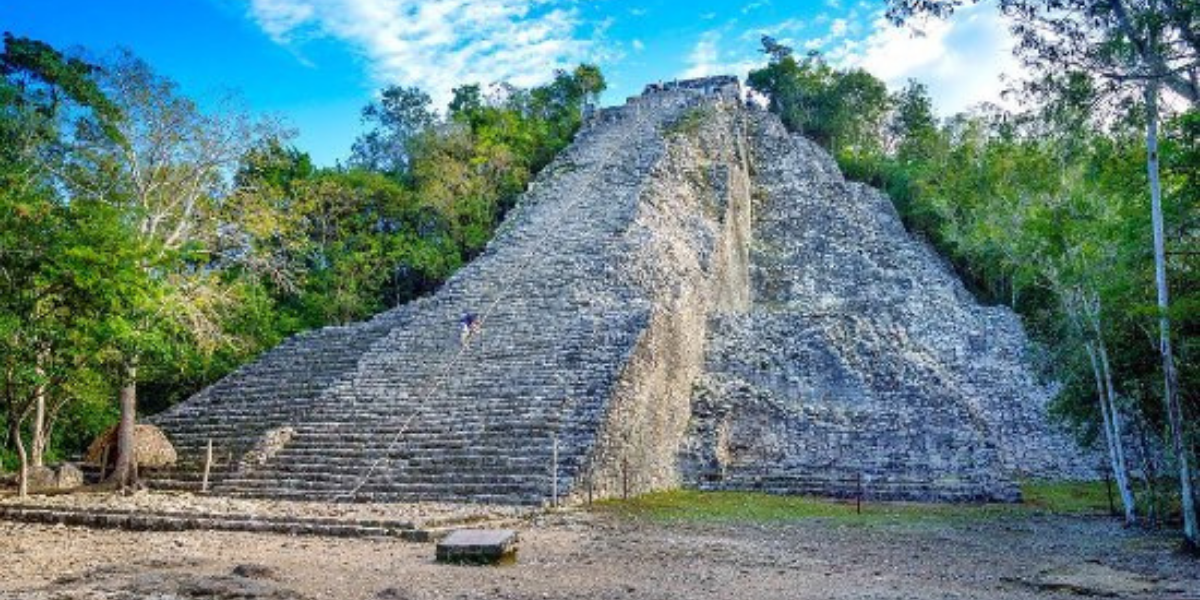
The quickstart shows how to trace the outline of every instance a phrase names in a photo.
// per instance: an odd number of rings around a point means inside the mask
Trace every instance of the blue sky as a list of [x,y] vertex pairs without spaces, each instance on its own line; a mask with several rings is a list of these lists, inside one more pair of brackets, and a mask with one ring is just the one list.
[[743,74],[764,60],[757,51],[759,36],[767,32],[798,48],[821,49],[838,65],[864,67],[897,88],[910,76],[926,82],[942,112],[954,112],[999,95],[1001,73],[1015,73],[1009,37],[993,6],[986,4],[960,11],[951,21],[922,24],[920,36],[884,23],[881,0],[747,0],[734,2],[717,0],[198,0],[4,0],[0,6],[0,29],[67,48],[79,46],[98,53],[123,45],[181,84],[185,93],[204,102],[236,89],[254,111],[281,115],[300,134],[295,143],[325,166],[347,157],[352,140],[362,131],[358,112],[384,84],[420,85],[442,102],[456,84],[505,80],[522,86],[540,83],[555,69],[585,61],[599,63],[611,82],[604,103],[618,103],[650,81],[723,73]]

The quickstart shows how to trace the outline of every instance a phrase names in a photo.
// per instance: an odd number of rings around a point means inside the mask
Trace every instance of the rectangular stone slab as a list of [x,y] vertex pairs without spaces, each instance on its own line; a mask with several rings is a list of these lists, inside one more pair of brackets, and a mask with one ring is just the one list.
[[436,557],[438,562],[478,564],[496,564],[514,559],[516,554],[518,537],[516,532],[511,530],[458,530],[451,533],[437,544]]

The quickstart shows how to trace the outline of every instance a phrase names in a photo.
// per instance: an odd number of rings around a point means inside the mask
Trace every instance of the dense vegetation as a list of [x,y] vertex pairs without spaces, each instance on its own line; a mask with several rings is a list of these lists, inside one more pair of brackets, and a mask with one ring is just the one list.
[[[763,40],[770,64],[749,74],[749,84],[770,99],[770,107],[790,128],[812,137],[832,152],[848,176],[887,190],[909,229],[929,240],[948,258],[981,300],[1016,309],[1044,350],[1040,358],[1048,376],[1064,385],[1056,406],[1087,442],[1098,438],[1111,454],[1109,467],[1125,501],[1127,519],[1154,522],[1180,517],[1179,456],[1193,457],[1200,444],[1200,349],[1200,250],[1200,111],[1195,100],[1177,96],[1179,109],[1149,103],[1138,87],[1118,86],[1084,69],[1035,71],[1035,79],[1010,91],[1019,113],[988,105],[944,120],[937,118],[927,89],[915,81],[894,93],[865,71],[834,69],[817,54],[797,58],[789,48],[767,37]],[[1148,125],[1162,119],[1157,167],[1166,237],[1163,262],[1170,291],[1167,311],[1158,309],[1147,137]],[[1162,316],[1171,323],[1173,389],[1166,388],[1158,335]],[[1169,413],[1171,394],[1182,409],[1181,453],[1173,445],[1175,433]]]
[[[5,35],[0,64],[0,377],[1,456],[10,466],[23,456],[32,464],[76,454],[121,414],[131,419],[136,408],[152,413],[179,400],[297,331],[361,319],[432,290],[481,249],[531,177],[570,141],[580,122],[582,105],[604,89],[603,75],[592,65],[554,74],[551,83],[535,88],[461,86],[443,115],[420,89],[389,87],[361,113],[370,128],[355,144],[348,167],[316,168],[306,154],[288,146],[288,133],[278,124],[249,114],[232,101],[206,111],[128,52],[91,60],[68,56],[41,42]],[[116,470],[122,477],[136,475],[121,462]]]

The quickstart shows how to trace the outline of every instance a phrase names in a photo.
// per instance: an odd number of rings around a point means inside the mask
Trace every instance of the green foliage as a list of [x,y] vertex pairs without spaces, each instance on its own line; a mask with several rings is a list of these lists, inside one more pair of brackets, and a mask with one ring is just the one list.
[[356,167],[385,173],[398,177],[404,176],[409,169],[412,150],[410,144],[419,134],[433,126],[438,117],[432,108],[432,101],[428,94],[416,87],[390,86],[382,90],[380,100],[367,105],[362,111],[362,122],[375,126],[354,143],[351,164]]
[[[1112,510],[1109,493],[1104,482],[1063,482],[1029,481],[1022,485],[1023,504],[1056,514],[1110,514]],[[1115,498],[1115,502],[1119,503],[1119,498]]]
[[58,410],[92,403],[109,391],[103,386],[105,337],[121,328],[129,293],[147,285],[132,262],[138,251],[126,241],[130,238],[129,221],[110,205],[89,198],[72,201],[65,195],[71,184],[62,174],[72,172],[69,149],[85,143],[124,143],[114,120],[122,115],[92,78],[99,69],[80,60],[68,58],[42,43],[7,36],[0,61],[0,195],[0,407],[6,427],[5,446],[12,445],[40,396],[44,398],[52,417]]
[[686,111],[673,121],[665,125],[663,129],[665,134],[672,135],[695,136],[703,125],[711,116],[708,109],[704,107],[696,107]]
[[743,492],[705,492],[681,489],[646,494],[626,500],[607,500],[599,503],[601,509],[631,517],[667,521],[682,521],[715,522],[726,521],[773,522],[812,518],[835,518],[855,515],[855,506],[851,504],[801,496],[785,496]]
[[845,153],[853,156],[878,154],[882,135],[883,119],[889,109],[887,87],[879,80],[861,69],[837,70],[824,61],[818,53],[811,53],[801,60],[796,59],[789,48],[778,44],[768,37],[763,37],[764,51],[772,58],[767,67],[749,72],[748,82],[751,87],[769,98],[771,111],[779,115],[789,129],[803,133],[838,155]]

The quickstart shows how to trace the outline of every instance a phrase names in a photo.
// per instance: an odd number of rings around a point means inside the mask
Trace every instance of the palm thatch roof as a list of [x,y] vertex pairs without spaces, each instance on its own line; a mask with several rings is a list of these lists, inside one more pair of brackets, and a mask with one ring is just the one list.
[[[177,459],[176,451],[164,433],[157,426],[146,424],[137,424],[134,431],[136,463],[141,467],[160,468],[174,465]],[[87,462],[95,464],[107,463],[111,466],[115,461],[118,443],[118,426],[114,426],[100,436],[89,446],[86,456]]]

